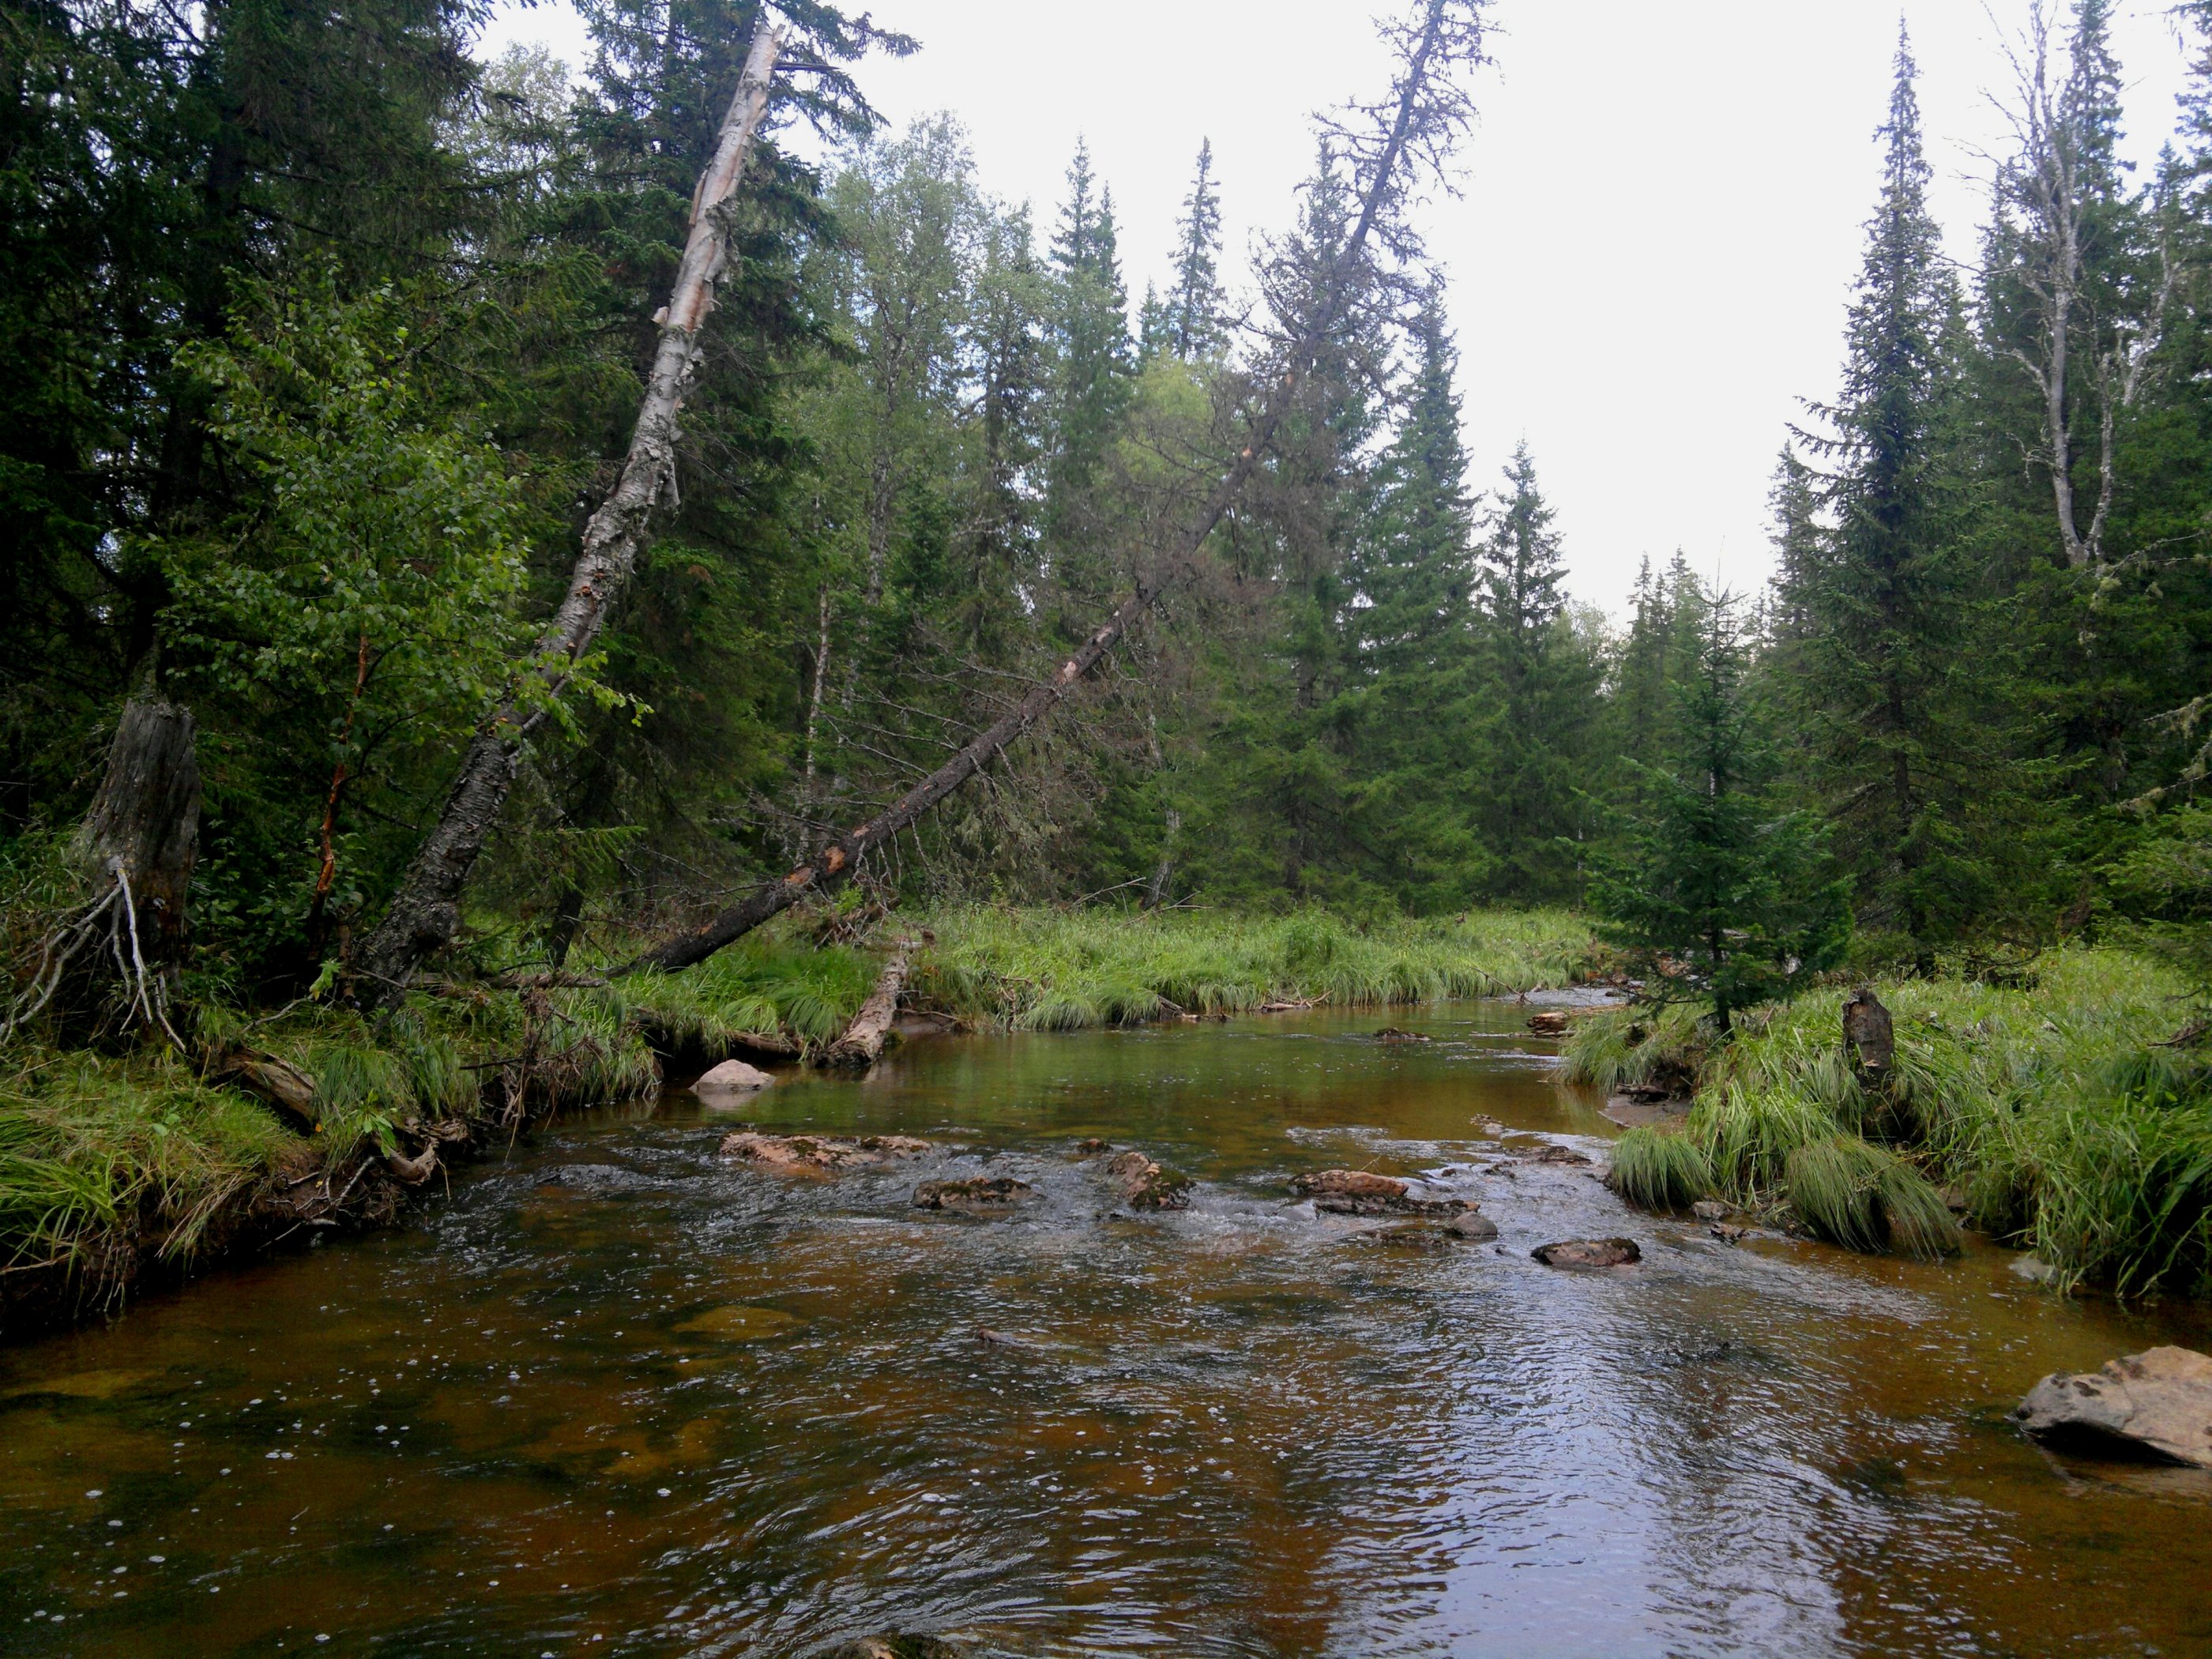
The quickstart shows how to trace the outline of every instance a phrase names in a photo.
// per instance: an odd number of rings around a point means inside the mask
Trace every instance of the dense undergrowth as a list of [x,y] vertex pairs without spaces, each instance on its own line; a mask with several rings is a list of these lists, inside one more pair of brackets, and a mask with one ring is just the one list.
[[1632,1130],[1615,1148],[1615,1180],[1626,1196],[1655,1207],[1676,1207],[1708,1194],[1791,1219],[1812,1233],[1851,1247],[1935,1254],[1952,1247],[1955,1233],[1943,1187],[1977,1230],[2033,1249],[2071,1284],[2090,1280],[2130,1294],[2165,1287],[2200,1295],[2212,1291],[2212,1054],[2195,1043],[2166,1046],[2188,1020],[2185,984],[2163,965],[2118,951],[2073,948],[2048,952],[2008,986],[1958,977],[1883,982],[1876,988],[1893,1014],[1897,1055],[1888,1079],[1871,1083],[1857,1072],[1842,1044],[1838,993],[1817,993],[1751,1017],[1725,1050],[1711,1050],[1691,1009],[1627,1010],[1578,1022],[1569,1047],[1570,1075],[1610,1088],[1695,1079],[1696,1103],[1679,1130]]
[[[149,1263],[182,1264],[279,1186],[392,1199],[386,1161],[494,1141],[561,1109],[649,1097],[659,1086],[665,1054],[698,1065],[761,1047],[811,1051],[841,1033],[872,986],[878,963],[869,951],[809,943],[794,928],[753,936],[683,975],[627,976],[604,986],[521,990],[461,985],[415,995],[374,1023],[346,1008],[310,1002],[255,1018],[208,1004],[191,1011],[193,1061],[151,1044],[118,1053],[21,1040],[0,1053],[0,1309],[29,1274],[73,1276],[82,1301],[112,1294]],[[1251,1009],[1270,1000],[1384,1003],[1482,994],[1565,982],[1589,955],[1588,931],[1564,914],[1504,914],[1354,928],[1318,912],[1282,918],[971,908],[913,921],[934,934],[910,981],[908,1000],[972,1024],[1043,1030]],[[222,1062],[242,1053],[288,1068],[312,1088],[304,1118],[283,1119]],[[300,1215],[279,1206],[260,1233],[297,1230]]]

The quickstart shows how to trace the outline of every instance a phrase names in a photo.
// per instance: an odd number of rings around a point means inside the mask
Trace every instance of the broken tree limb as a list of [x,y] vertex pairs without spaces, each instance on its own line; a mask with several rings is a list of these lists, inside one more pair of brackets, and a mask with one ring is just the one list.
[[766,112],[773,76],[788,34],[786,23],[763,14],[710,161],[696,186],[689,236],[669,302],[656,316],[659,340],[627,457],[617,483],[587,525],[565,596],[540,642],[537,664],[483,722],[466,752],[437,823],[419,849],[382,921],[362,945],[353,968],[365,1004],[381,1006],[403,991],[422,958],[449,943],[458,928],[459,896],[512,787],[526,740],[594,641],[647,542],[654,507],[673,493],[679,410],[701,357],[697,337],[714,304],[714,289],[727,262],[731,228],[728,204]]
[[295,1066],[277,1057],[240,1047],[222,1056],[210,1068],[214,1079],[231,1083],[260,1097],[303,1133],[314,1133],[319,1123],[314,1079]]
[[825,1065],[870,1065],[880,1056],[888,1032],[894,1020],[915,945],[914,939],[902,938],[896,942],[874,988],[842,1036],[825,1050],[821,1059]]
[[1472,120],[1472,105],[1452,81],[1453,71],[1481,61],[1480,0],[1424,0],[1416,20],[1392,32],[1401,64],[1389,98],[1373,111],[1377,128],[1353,147],[1359,173],[1358,215],[1321,280],[1313,302],[1266,380],[1267,389],[1243,447],[1153,576],[1139,580],[1130,594],[1055,672],[889,807],[819,849],[813,858],[691,930],[666,939],[620,971],[679,969],[703,960],[809,895],[830,890],[850,878],[861,861],[958,789],[1058,707],[1168,591],[1196,571],[1202,547],[1263,463],[1302,380],[1346,314],[1352,286],[1377,240],[1402,250],[1413,239],[1401,225],[1389,223],[1407,197],[1407,163],[1436,167]]

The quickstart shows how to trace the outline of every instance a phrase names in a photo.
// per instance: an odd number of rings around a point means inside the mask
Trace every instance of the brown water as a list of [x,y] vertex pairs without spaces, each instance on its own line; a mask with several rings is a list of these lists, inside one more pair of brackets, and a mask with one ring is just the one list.
[[[466,1179],[404,1229],[216,1276],[95,1329],[0,1354],[0,1650],[22,1654],[805,1654],[836,1639],[894,1628],[957,1633],[1012,1654],[2212,1653],[2212,1476],[2058,1462],[2019,1439],[2002,1414],[2039,1376],[2168,1340],[2212,1346],[2203,1314],[2050,1298],[1990,1248],[1933,1267],[1779,1241],[1735,1246],[1624,1209],[1581,1170],[1495,1164],[1472,1118],[1596,1151],[1610,1128],[1518,1031],[1522,1010],[1477,1003],[1398,1019],[1437,1037],[1417,1048],[1370,1042],[1380,1017],[1314,1015],[1197,1028],[917,1042],[860,1082],[793,1079],[750,1109],[771,1126],[906,1131],[948,1143],[945,1156],[893,1172],[794,1183],[718,1163],[723,1122],[678,1095],[653,1111],[571,1121]],[[1501,1240],[1431,1255],[1362,1241],[1374,1224],[1316,1217],[1285,1196],[1291,1173],[1338,1164],[1437,1171],[1498,1221]],[[1139,1146],[1201,1178],[1188,1213],[1121,1218],[1071,1143],[1088,1134]],[[918,1214],[906,1201],[915,1180],[989,1168],[1044,1190],[1031,1214],[993,1222]],[[1528,1253],[1549,1239],[1620,1231],[1643,1242],[1644,1265],[1607,1274],[1544,1269]]]

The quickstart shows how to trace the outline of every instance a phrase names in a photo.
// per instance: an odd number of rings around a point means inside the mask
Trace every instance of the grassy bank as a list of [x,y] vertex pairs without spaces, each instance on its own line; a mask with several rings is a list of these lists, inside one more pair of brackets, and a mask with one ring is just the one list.
[[940,914],[929,921],[938,942],[921,962],[912,994],[918,1002],[969,1021],[1024,1030],[1063,1030],[1143,1021],[1176,1013],[1216,1014],[1247,1012],[1273,1002],[1320,1002],[1335,1006],[1376,1006],[1503,994],[1566,983],[1590,960],[1591,938],[1586,924],[1563,912],[1495,912],[1431,921],[1401,921],[1356,927],[1320,911],[1261,918],[1208,911],[1149,914],[975,908]]
[[1696,1104],[1679,1132],[1633,1131],[1617,1146],[1616,1172],[1625,1194],[1663,1208],[1710,1194],[1794,1221],[1813,1233],[1855,1248],[1940,1252],[1953,1240],[1946,1195],[1962,1201],[1967,1224],[2034,1251],[2070,1283],[2093,1280],[2131,1294],[2162,1287],[2198,1295],[2212,1291],[2212,1054],[2201,1045],[2165,1046],[2189,1017],[2183,984],[2161,965],[2114,950],[2066,949],[2040,957],[2016,985],[1954,978],[1881,983],[1877,990],[1894,1016],[1897,1054],[1892,1079],[1870,1088],[1847,1060],[1840,1039],[1839,990],[1815,994],[1756,1017],[1723,1052],[1710,1050],[1688,1010],[1628,1011],[1579,1022],[1569,1048],[1571,1074],[1606,1086],[1693,1078]]
[[[752,937],[683,975],[629,977],[605,987],[526,991],[483,987],[416,996],[374,1024],[344,1009],[310,1004],[261,1018],[201,1007],[190,1030],[198,1063],[149,1046],[125,1054],[58,1048],[32,1037],[0,1052],[0,1330],[102,1306],[142,1276],[180,1273],[212,1252],[380,1221],[398,1209],[429,1152],[441,1165],[507,1139],[532,1120],[570,1107],[647,1098],[659,1088],[665,1055],[692,1067],[763,1046],[808,1050],[840,1033],[872,988],[878,965],[868,951],[811,945],[793,931]],[[1272,1000],[1377,1004],[1489,994],[1565,982],[1589,954],[1588,932],[1567,916],[1539,913],[1357,928],[1316,912],[1278,918],[972,908],[894,923],[936,938],[917,962],[907,1000],[975,1025],[1046,1030],[1251,1009]],[[306,1094],[283,1113],[229,1061],[243,1053],[295,1079]]]

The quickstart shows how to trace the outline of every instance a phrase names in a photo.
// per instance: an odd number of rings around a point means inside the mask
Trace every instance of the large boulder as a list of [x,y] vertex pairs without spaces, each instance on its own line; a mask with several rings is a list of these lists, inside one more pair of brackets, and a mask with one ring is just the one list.
[[1565,1241],[1540,1246],[1531,1253],[1534,1259],[1548,1266],[1568,1267],[1609,1267],[1636,1263],[1641,1260],[1640,1248],[1633,1240],[1625,1237]]
[[1029,1184],[1011,1176],[981,1176],[960,1180],[924,1182],[916,1188],[911,1200],[915,1208],[983,1216],[1006,1215],[1036,1196],[1036,1189]]
[[721,1099],[744,1097],[771,1086],[776,1079],[770,1074],[744,1061],[733,1059],[720,1062],[697,1079],[692,1085],[693,1092],[709,1105]]
[[2153,1457],[2212,1469],[2212,1356],[2172,1345],[2112,1360],[2094,1373],[2049,1375],[2039,1382],[2011,1415],[2031,1436],[2077,1449]]
[[773,1172],[792,1174],[825,1174],[858,1167],[877,1166],[931,1152],[930,1142],[902,1135],[840,1136],[805,1134],[776,1135],[740,1130],[726,1136],[719,1147],[720,1154]]

